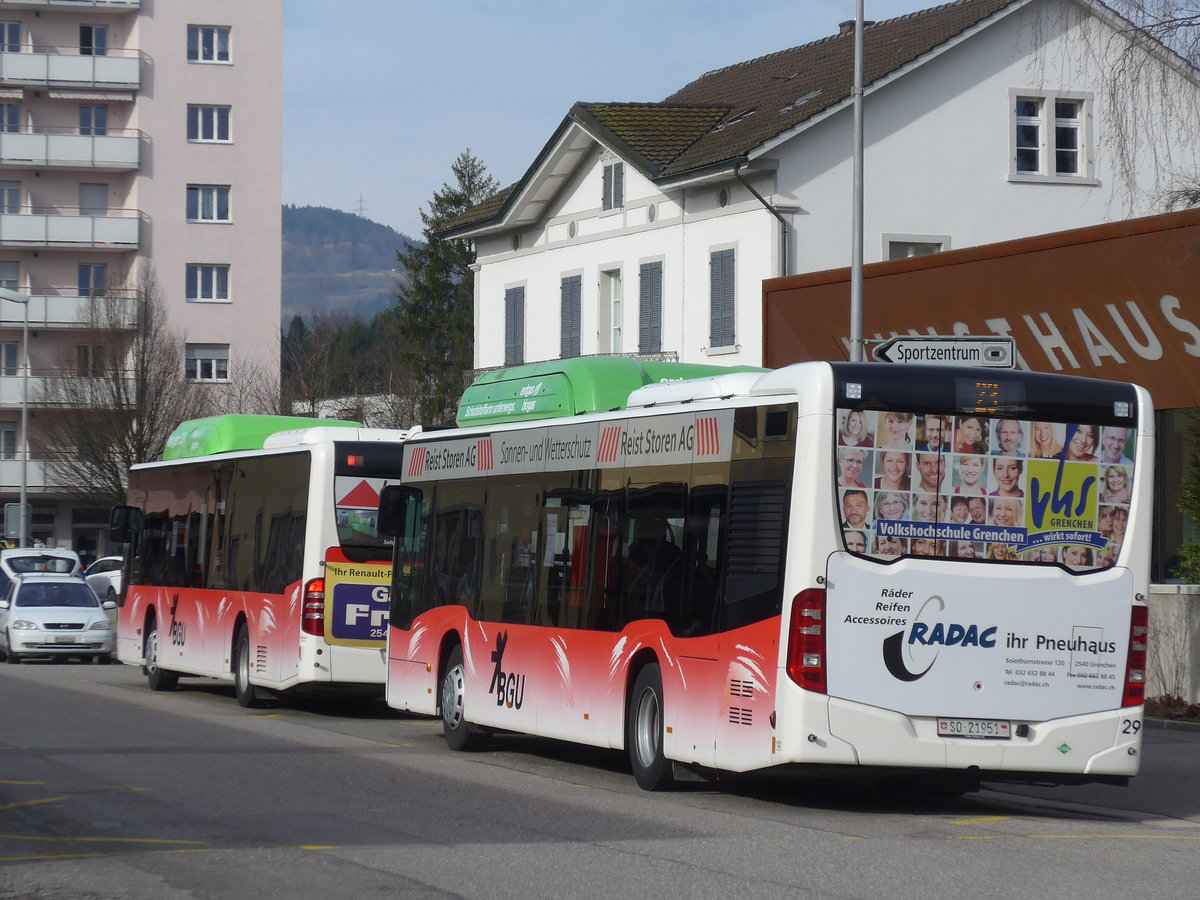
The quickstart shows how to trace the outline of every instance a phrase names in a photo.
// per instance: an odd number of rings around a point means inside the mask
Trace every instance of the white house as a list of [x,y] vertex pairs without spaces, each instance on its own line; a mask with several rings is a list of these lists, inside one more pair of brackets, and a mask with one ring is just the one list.
[[[762,361],[762,279],[842,266],[851,262],[853,22],[828,38],[704,74],[661,102],[576,103],[520,180],[462,217],[442,234],[476,242],[475,364],[484,367],[596,353],[667,353],[683,361],[756,364]],[[865,27],[865,262],[903,257],[1124,219],[1162,210],[1163,190],[1176,173],[1197,171],[1197,130],[1173,106],[1199,98],[1195,69],[1157,43],[1141,51],[1164,81],[1141,97],[1136,109],[1114,98],[1111,75],[1128,70],[1129,24],[1096,0],[962,0]]]

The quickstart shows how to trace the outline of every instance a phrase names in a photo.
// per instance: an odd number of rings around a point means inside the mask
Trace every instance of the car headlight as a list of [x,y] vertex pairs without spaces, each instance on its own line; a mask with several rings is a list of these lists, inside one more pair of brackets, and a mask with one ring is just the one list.
[[97,621],[91,624],[88,629],[90,631],[107,631],[111,630],[111,624],[106,620],[101,621]]
[[10,627],[14,630],[37,630],[41,628],[40,624],[38,623],[26,620],[16,620],[12,622]]

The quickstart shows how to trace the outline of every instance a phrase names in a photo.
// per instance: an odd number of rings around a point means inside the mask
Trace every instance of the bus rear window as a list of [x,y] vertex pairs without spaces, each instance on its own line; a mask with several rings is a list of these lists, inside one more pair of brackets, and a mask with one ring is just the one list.
[[1113,566],[1124,540],[1136,470],[1134,428],[1130,425],[985,415],[958,410],[839,408],[836,414],[836,504],[845,550],[886,561],[901,556],[930,556],[951,559],[1057,564],[1081,572]]

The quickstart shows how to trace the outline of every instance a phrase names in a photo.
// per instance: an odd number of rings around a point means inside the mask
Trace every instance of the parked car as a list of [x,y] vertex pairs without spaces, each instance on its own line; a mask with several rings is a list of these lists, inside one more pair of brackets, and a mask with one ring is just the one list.
[[121,589],[122,577],[123,557],[117,556],[109,556],[96,559],[84,572],[85,580],[99,598],[115,601]]
[[38,656],[94,658],[99,665],[109,663],[114,649],[115,635],[107,613],[117,605],[112,601],[101,601],[83,579],[76,575],[31,573],[13,577],[0,603],[0,656],[15,664],[25,657]]
[[78,574],[81,569],[81,562],[78,554],[71,550],[27,547],[0,551],[0,597],[3,597],[11,580],[17,576],[35,572],[66,574]]

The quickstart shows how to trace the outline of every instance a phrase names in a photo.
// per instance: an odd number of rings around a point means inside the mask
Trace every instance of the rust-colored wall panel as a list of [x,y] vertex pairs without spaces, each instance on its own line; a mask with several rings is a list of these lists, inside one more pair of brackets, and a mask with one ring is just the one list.
[[[866,266],[864,272],[864,333],[867,338],[887,338],[897,334],[1010,334],[1015,338],[1022,368],[1134,382],[1149,388],[1158,409],[1200,406],[1200,209]],[[848,359],[849,315],[849,269],[842,269],[764,281],[763,293],[764,365],[776,367],[799,361]]]

